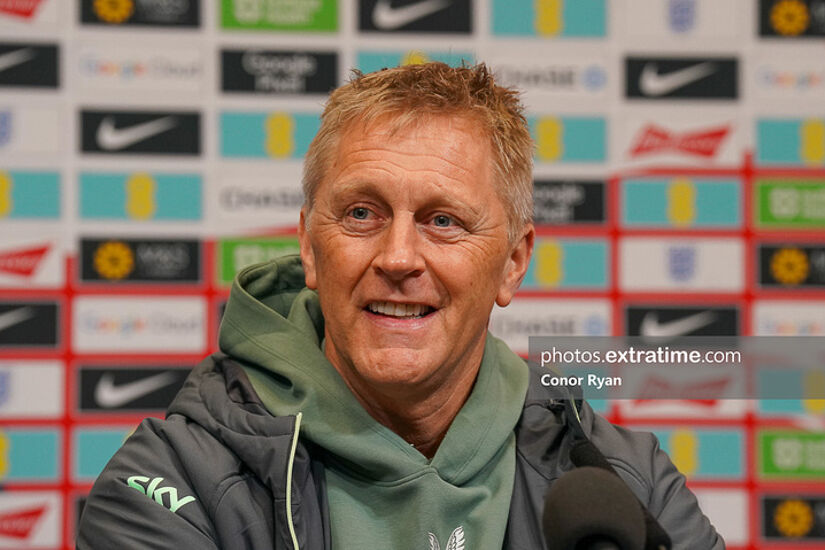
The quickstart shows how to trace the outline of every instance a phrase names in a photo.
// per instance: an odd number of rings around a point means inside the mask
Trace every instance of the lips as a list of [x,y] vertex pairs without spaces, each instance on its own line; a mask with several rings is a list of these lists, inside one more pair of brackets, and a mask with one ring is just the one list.
[[434,311],[434,308],[423,304],[402,303],[388,302],[385,301],[381,302],[372,302],[367,305],[366,309],[373,313],[390,317],[399,318],[418,318],[423,317]]

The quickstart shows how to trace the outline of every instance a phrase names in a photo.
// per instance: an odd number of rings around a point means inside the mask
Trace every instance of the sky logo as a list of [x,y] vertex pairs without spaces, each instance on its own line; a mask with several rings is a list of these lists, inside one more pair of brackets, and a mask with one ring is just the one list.
[[493,0],[491,20],[493,34],[503,36],[535,36],[551,38],[557,37],[566,38],[597,38],[606,36],[607,21],[606,12],[606,2],[602,0]]
[[725,179],[695,178],[678,177],[674,178],[642,178],[625,180],[622,184],[622,222],[627,227],[671,228],[734,228],[741,224],[741,195],[739,181],[731,178]]
[[757,124],[757,150],[756,154],[757,162],[766,164],[799,165],[814,167],[825,166],[825,119],[808,118],[810,119],[758,119]]
[[0,219],[58,219],[60,215],[60,174],[51,172],[38,172],[0,171]]
[[608,284],[608,262],[609,256],[607,243],[603,240],[538,238],[528,271],[523,281],[522,288],[528,290],[570,289],[605,289]]
[[469,52],[439,52],[415,50],[390,52],[359,52],[357,58],[358,69],[365,73],[373,72],[385,68],[439,61],[452,66],[460,66],[464,63],[474,64],[474,55]]
[[202,216],[202,185],[201,176],[194,174],[104,173],[80,173],[80,217],[85,220],[183,221],[191,221],[200,220]]
[[535,160],[540,163],[600,163],[605,161],[607,157],[606,137],[607,131],[605,119],[600,117],[578,117],[564,116],[560,117],[544,116],[527,117],[531,135],[536,145]]
[[253,113],[223,112],[220,117],[221,137],[221,156],[231,158],[302,159],[306,153],[310,143],[320,127],[320,117],[315,113],[257,112]]

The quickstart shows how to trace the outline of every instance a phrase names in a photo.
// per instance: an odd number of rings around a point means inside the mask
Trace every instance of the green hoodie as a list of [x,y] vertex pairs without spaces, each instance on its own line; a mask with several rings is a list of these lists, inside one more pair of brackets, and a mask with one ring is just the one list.
[[453,421],[434,457],[430,461],[396,434],[372,418],[357,401],[321,349],[324,323],[317,294],[304,286],[304,275],[298,256],[289,256],[242,270],[234,282],[220,330],[220,349],[240,361],[267,409],[277,416],[302,414],[301,436],[326,450],[326,475],[333,549],[435,549],[500,550],[504,539],[515,470],[515,425],[520,415],[529,380],[526,364],[504,344],[488,334],[478,377],[469,398]]

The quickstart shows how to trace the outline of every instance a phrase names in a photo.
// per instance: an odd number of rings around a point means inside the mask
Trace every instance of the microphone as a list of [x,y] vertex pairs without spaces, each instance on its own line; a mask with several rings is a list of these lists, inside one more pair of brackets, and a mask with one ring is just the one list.
[[548,550],[642,550],[645,545],[645,521],[642,507],[636,497],[618,476],[595,467],[581,467],[564,474],[552,485],[546,496],[542,523]]
[[[570,452],[571,461],[578,467],[595,467],[610,473],[618,478],[618,474],[597,447],[590,440],[583,440],[573,446]],[[672,546],[671,539],[667,533],[645,507],[639,503],[643,513],[645,526],[646,537],[644,550],[670,550]]]

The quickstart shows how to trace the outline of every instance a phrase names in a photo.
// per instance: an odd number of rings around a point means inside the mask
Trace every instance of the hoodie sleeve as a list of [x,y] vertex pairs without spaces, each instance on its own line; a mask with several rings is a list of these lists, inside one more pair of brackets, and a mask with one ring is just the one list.
[[180,458],[166,439],[162,428],[163,421],[148,419],[143,421],[136,431],[113,457],[97,480],[86,502],[78,528],[76,544],[77,550],[207,549],[217,549],[213,527],[206,512],[206,505],[192,487],[182,467]]
[[673,543],[672,550],[725,550],[725,544],[701,509],[695,496],[685,484],[686,479],[676,468],[666,453],[660,449],[658,439],[652,433],[633,431],[613,425],[597,415],[586,404],[583,416],[593,416],[590,439],[602,452],[627,484],[669,535]]

